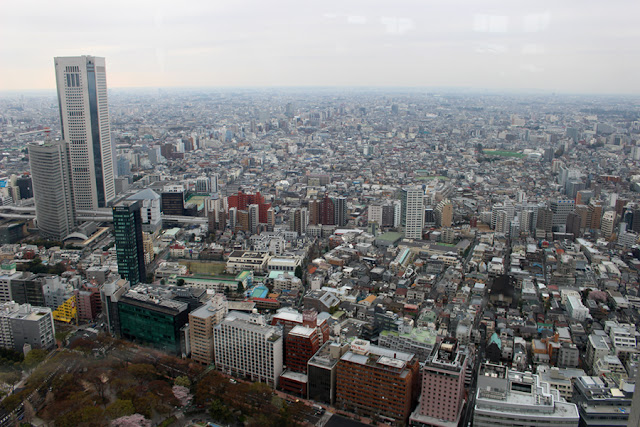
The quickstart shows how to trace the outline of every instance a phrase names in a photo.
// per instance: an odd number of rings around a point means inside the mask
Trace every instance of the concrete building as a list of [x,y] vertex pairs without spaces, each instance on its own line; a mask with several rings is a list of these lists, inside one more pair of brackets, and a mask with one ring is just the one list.
[[409,187],[401,190],[401,201],[402,205],[401,212],[401,224],[406,238],[418,239],[422,238],[422,231],[424,224],[424,192],[421,187]]
[[[444,199],[437,204],[434,210],[435,215],[436,219],[436,225],[440,227],[451,227],[453,223],[453,205],[448,199]],[[510,221],[507,215],[506,225]]]
[[0,305],[0,346],[3,348],[12,349],[21,353],[25,345],[29,345],[33,348],[39,348],[49,350],[55,346],[55,329],[51,308],[33,306],[29,304],[20,304],[13,302],[7,302]]
[[601,222],[600,229],[604,238],[609,238],[612,236],[614,229],[616,215],[615,211],[606,211],[602,217]]
[[69,145],[73,197],[76,209],[94,210],[101,207],[106,207],[115,197],[114,166],[114,157],[110,131],[107,91],[105,59],[100,57],[86,56],[54,58],[58,98],[60,108],[62,137]]
[[247,251],[235,250],[229,256],[226,268],[227,272],[232,274],[244,271],[252,271],[255,273],[264,273],[266,269],[270,257],[268,252]]
[[567,312],[570,316],[576,320],[580,321],[584,321],[589,313],[589,310],[582,303],[581,299],[576,296],[569,296],[567,299],[566,308]]
[[162,228],[161,205],[161,197],[157,193],[150,189],[145,189],[129,197],[128,200],[136,200],[140,201],[140,214],[142,222],[142,231],[144,232],[153,234],[157,232]]
[[328,341],[309,359],[307,367],[307,376],[308,380],[307,393],[307,398],[319,402],[331,405],[335,404],[336,379],[338,362],[343,354],[350,349],[351,345]]
[[458,349],[458,345],[455,339],[448,338],[437,345],[430,357],[426,361],[422,373],[422,387],[418,406],[411,415],[410,422],[411,426],[457,426],[460,420],[464,403],[464,385],[468,358],[466,354]]
[[207,365],[213,363],[213,352],[214,348],[213,343],[213,333],[214,327],[220,323],[226,316],[228,312],[228,303],[223,294],[218,293],[213,296],[205,305],[189,313],[189,332],[190,336],[191,358],[195,361]]
[[224,320],[214,328],[214,356],[216,368],[222,372],[255,381],[263,382],[275,388],[283,369],[283,338],[281,328],[267,325],[263,316],[255,314],[247,314],[239,312],[230,312]]
[[61,241],[70,234],[75,224],[75,209],[71,185],[71,173],[68,144],[62,141],[39,144],[29,144],[28,148],[36,211],[36,222],[42,236],[57,241]]
[[551,388],[548,383],[542,382],[538,375],[510,370],[505,366],[488,363],[483,363],[480,368],[477,385],[476,400],[474,411],[473,425],[479,427],[512,426],[532,426],[577,427],[580,419],[576,405],[572,403],[567,403],[560,396],[558,390]]
[[634,390],[634,384],[622,380],[619,384],[611,379],[601,376],[585,376],[575,379],[573,401],[577,403],[580,416],[580,427],[611,427],[633,425],[628,424]]
[[341,356],[337,366],[336,395],[336,407],[351,411],[371,417],[392,425],[406,425],[416,398],[419,378],[419,363],[417,357],[413,354],[395,351],[372,345],[366,340],[356,339],[351,344],[350,350]]

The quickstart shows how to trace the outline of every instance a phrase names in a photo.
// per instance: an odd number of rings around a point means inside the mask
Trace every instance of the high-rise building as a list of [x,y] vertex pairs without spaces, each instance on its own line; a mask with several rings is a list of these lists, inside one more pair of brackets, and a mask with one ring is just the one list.
[[342,355],[337,365],[336,388],[336,407],[371,416],[376,416],[390,424],[397,425],[403,425],[407,422],[417,394],[419,374],[419,365],[418,358],[413,354],[388,349],[372,345],[366,340],[356,339],[351,344],[351,349]]
[[602,233],[603,237],[608,238],[612,236],[614,230],[614,226],[616,218],[616,214],[615,211],[606,211],[602,217],[600,229]]
[[424,224],[424,192],[421,187],[410,187],[401,189],[401,200],[402,204],[401,211],[401,225],[403,229],[406,238],[420,239],[422,236],[422,231]]
[[294,231],[301,235],[306,234],[309,221],[309,213],[307,208],[296,208],[292,213],[290,219],[290,231]]
[[70,177],[71,173],[67,143],[62,141],[40,144],[29,144],[28,148],[36,212],[37,224],[41,234],[45,237],[60,241],[70,234],[75,224],[75,210],[73,201]]
[[334,224],[341,227],[346,225],[348,221],[347,210],[347,201],[346,197],[338,197],[333,199],[334,203]]
[[105,59],[100,57],[86,56],[54,58],[56,79],[61,121],[62,139],[69,144],[70,159],[73,196],[76,208],[91,210],[107,206],[115,197],[114,166],[113,144],[111,140],[107,94]]
[[162,228],[161,206],[161,198],[157,193],[150,189],[144,189],[129,197],[128,200],[139,200],[141,203],[140,212],[142,223],[142,231],[149,233],[155,233]]
[[443,199],[445,200],[440,201],[434,210],[436,218],[437,225],[440,227],[451,227],[453,222],[453,204],[447,199]]
[[213,363],[213,328],[224,319],[228,312],[228,303],[223,294],[217,293],[203,306],[189,313],[189,332],[190,336],[191,358],[195,361],[207,365]]
[[253,381],[258,381],[266,383],[272,387],[276,387],[283,368],[283,341],[281,328],[273,326],[267,326],[263,316],[255,314],[250,315],[241,312],[231,311],[221,323],[214,328],[214,355],[216,368],[225,373],[244,377]]
[[466,354],[459,350],[455,339],[448,338],[436,346],[433,352],[426,360],[422,374],[422,388],[418,406],[411,416],[411,424],[416,425],[429,425],[433,426],[444,425],[457,425],[461,418],[464,401],[464,384],[468,358]]
[[127,200],[116,204],[113,208],[113,218],[118,270],[119,274],[130,282],[131,286],[135,286],[137,283],[146,281],[146,269],[144,259],[144,252],[142,230],[142,222],[140,212],[140,201],[136,200]]
[[20,304],[12,301],[0,304],[0,347],[15,350],[22,353],[24,345],[28,345],[33,348],[50,349],[55,346],[55,329],[51,309],[46,307],[38,307],[27,304]]
[[201,176],[196,179],[195,188],[195,192],[201,194],[207,194],[211,192],[211,180],[209,177],[205,176]]

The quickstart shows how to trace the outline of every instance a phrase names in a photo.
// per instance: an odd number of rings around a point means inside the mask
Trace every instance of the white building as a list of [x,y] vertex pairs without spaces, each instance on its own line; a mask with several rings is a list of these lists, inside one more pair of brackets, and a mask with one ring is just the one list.
[[100,57],[86,56],[54,58],[56,79],[61,118],[62,137],[69,145],[72,185],[76,209],[94,210],[100,207],[106,207],[115,197],[114,164],[114,153],[111,139],[108,106],[105,59]]
[[51,309],[44,307],[36,307],[29,304],[20,304],[13,302],[8,302],[0,305],[0,345],[4,348],[11,348],[21,353],[26,343],[33,348],[50,349],[54,347],[55,343],[55,329]]
[[228,374],[235,375],[255,381],[264,382],[275,388],[283,369],[283,342],[282,329],[275,326],[268,326],[264,317],[257,314],[247,314],[233,311],[222,322],[214,328],[214,355],[216,368]]
[[141,205],[140,212],[142,223],[142,228],[144,232],[151,233],[155,233],[162,228],[161,203],[161,197],[157,193],[150,189],[145,189],[129,197],[128,200],[141,200]]
[[583,304],[580,298],[576,296],[572,295],[568,296],[566,306],[567,313],[576,320],[580,321],[584,321],[589,313],[589,310]]
[[418,239],[422,239],[422,231],[424,224],[424,192],[421,187],[412,187],[402,189],[401,194],[402,207],[401,212],[401,223],[406,238]]
[[509,370],[506,366],[485,363],[481,366],[478,378],[473,424],[476,427],[517,426],[538,426],[563,427],[578,426],[580,418],[575,404],[566,402],[559,394],[558,390],[550,387],[548,383],[540,381],[539,375]]

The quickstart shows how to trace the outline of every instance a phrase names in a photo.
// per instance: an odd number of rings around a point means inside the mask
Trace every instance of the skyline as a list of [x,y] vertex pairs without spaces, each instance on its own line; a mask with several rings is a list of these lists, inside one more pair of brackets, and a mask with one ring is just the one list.
[[38,1],[22,4],[5,4],[0,19],[0,34],[14,43],[0,47],[0,91],[47,90],[56,88],[52,66],[54,56],[94,55],[106,57],[110,88],[139,87],[341,87],[466,88],[483,91],[534,91],[595,94],[639,94],[640,88],[635,78],[640,70],[639,30],[634,22],[640,5],[627,1],[604,5],[596,2],[571,2],[560,5],[545,2],[524,6],[498,1],[483,5],[461,0],[444,4],[406,1],[392,6],[358,1],[345,4],[330,1],[320,8],[283,1],[265,4],[250,1],[232,5],[192,2],[180,7],[169,2],[116,3],[100,10],[100,14],[83,2],[70,1],[61,6]]

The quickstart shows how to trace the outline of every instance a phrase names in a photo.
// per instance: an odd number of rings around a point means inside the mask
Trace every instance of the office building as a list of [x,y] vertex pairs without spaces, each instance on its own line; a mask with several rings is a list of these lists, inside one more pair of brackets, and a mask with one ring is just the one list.
[[[447,199],[446,199],[439,202],[435,207],[434,212],[436,219],[436,225],[440,227],[451,227],[453,222],[453,206],[451,202]],[[507,214],[507,220],[504,220],[508,227],[510,220]]]
[[348,221],[347,210],[347,201],[346,197],[337,197],[333,199],[334,205],[334,224],[340,227],[346,226]]
[[161,205],[161,198],[157,193],[150,189],[145,189],[129,197],[128,200],[140,200],[140,215],[142,222],[142,231],[144,232],[153,234],[157,232],[162,228]]
[[140,211],[140,201],[135,200],[127,200],[116,204],[113,208],[113,219],[118,268],[119,274],[134,286],[138,283],[146,281],[146,273],[142,229],[142,221]]
[[611,427],[633,425],[628,424],[634,391],[634,384],[623,380],[618,383],[612,379],[605,376],[583,376],[576,379],[574,383],[574,389],[573,400],[577,405],[579,411],[581,427]]
[[424,192],[421,187],[409,187],[401,190],[401,225],[403,229],[405,237],[415,239],[422,239],[422,231],[424,224]]
[[307,398],[319,402],[331,405],[335,404],[337,365],[342,355],[350,349],[351,345],[328,341],[318,350],[314,356],[309,359],[307,367],[308,386],[307,389]]
[[187,303],[156,296],[148,292],[146,286],[139,285],[121,295],[117,303],[120,333],[123,338],[144,344],[153,346],[174,354],[181,354],[184,338],[182,329],[188,321],[189,307]]
[[51,349],[55,346],[55,330],[51,308],[33,306],[29,304],[20,304],[12,301],[0,304],[0,347],[21,352],[26,344],[32,348]]
[[426,362],[422,371],[422,387],[418,406],[411,416],[410,424],[414,426],[457,426],[460,420],[465,399],[464,386],[468,358],[466,354],[458,349],[457,341],[452,338],[446,338],[438,344]]
[[70,163],[73,197],[76,209],[94,210],[100,207],[106,207],[115,197],[114,168],[114,158],[110,130],[107,91],[105,59],[100,57],[86,56],[58,57],[54,58],[59,106],[60,110],[62,137],[69,145]]
[[337,365],[336,396],[336,407],[367,416],[392,425],[405,425],[408,420],[417,396],[419,373],[419,363],[417,357],[413,354],[396,351],[372,345],[366,340],[357,339],[352,342],[349,350],[342,355]]
[[616,217],[615,211],[606,211],[602,217],[601,222],[600,229],[604,238],[610,238],[613,234]]
[[184,187],[180,185],[168,185],[163,188],[163,192],[161,194],[161,210],[164,215],[170,215],[183,216],[185,208],[184,204],[185,198],[185,194]]
[[283,369],[283,340],[281,328],[267,325],[263,316],[256,314],[248,314],[232,311],[227,316],[221,323],[214,328],[214,356],[216,368],[224,373],[241,377],[256,382],[263,382],[275,388]]
[[560,396],[558,390],[550,387],[548,383],[541,381],[539,375],[511,370],[505,366],[488,363],[483,363],[478,374],[476,397],[473,420],[473,425],[479,427],[512,426],[534,427],[538,426],[577,427],[580,419],[576,405],[572,403],[567,403]]
[[295,231],[300,235],[304,235],[307,231],[307,227],[309,223],[309,213],[307,208],[296,208],[292,213],[290,217],[290,231]]
[[213,328],[225,318],[228,312],[228,303],[223,294],[217,293],[201,307],[189,313],[189,328],[191,352],[191,358],[196,362],[208,365],[213,362]]
[[67,143],[63,141],[58,141],[41,144],[29,144],[28,148],[36,213],[36,222],[42,236],[57,241],[61,241],[70,234],[75,224],[75,211],[71,186],[71,172],[68,147]]

